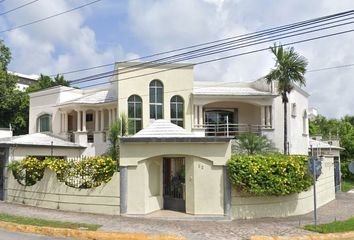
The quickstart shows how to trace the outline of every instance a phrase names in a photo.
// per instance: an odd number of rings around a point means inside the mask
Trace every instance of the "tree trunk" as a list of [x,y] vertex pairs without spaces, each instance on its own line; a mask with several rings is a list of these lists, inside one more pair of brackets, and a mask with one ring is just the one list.
[[288,147],[287,132],[287,101],[285,101],[283,102],[284,106],[284,155],[287,155],[288,153],[288,149],[287,145]]

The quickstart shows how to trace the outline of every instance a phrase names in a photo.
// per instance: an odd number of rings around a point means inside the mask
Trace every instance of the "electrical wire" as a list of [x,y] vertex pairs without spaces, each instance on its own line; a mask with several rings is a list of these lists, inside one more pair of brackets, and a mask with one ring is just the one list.
[[[311,23],[321,22],[328,19],[336,18],[353,14],[354,10],[346,11],[321,17],[314,18],[312,19],[284,25],[279,27],[275,27],[264,30],[258,31],[251,33],[230,37],[218,40],[208,42],[194,45],[173,50],[157,53],[142,57],[127,60],[119,63],[124,63],[128,62],[141,60],[150,58],[158,56],[181,51],[198,47],[205,46],[220,42],[224,42],[229,40],[233,40],[239,38],[250,36],[257,34],[263,34],[271,31],[282,30],[289,28],[295,27],[304,26]],[[95,69],[114,65],[117,63],[113,62],[115,63],[111,63],[85,68],[54,74],[48,76],[56,76],[57,74],[62,75],[76,73]]]
[[13,31],[13,30],[25,27],[38,23],[42,22],[46,20],[54,18],[65,14],[71,12],[75,11],[80,9],[98,2],[102,0],[96,0],[76,7],[70,9],[59,13],[42,18],[37,20],[20,25],[15,26],[11,28],[4,30],[2,30],[1,29],[0,34],[3,33]]
[[0,16],[2,16],[6,14],[10,13],[17,10],[29,5],[39,1],[40,0],[36,0],[29,2],[25,4],[21,5],[10,10],[6,11],[2,13],[0,13]]

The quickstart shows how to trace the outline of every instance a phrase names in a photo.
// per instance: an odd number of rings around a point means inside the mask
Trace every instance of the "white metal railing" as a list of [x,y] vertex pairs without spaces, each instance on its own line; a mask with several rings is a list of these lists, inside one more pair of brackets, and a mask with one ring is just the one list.
[[246,124],[225,123],[223,124],[197,124],[193,126],[196,128],[201,128],[205,129],[205,136],[233,136],[238,135],[244,133],[250,133],[261,134],[262,130],[267,129],[271,129],[271,126],[260,125]]

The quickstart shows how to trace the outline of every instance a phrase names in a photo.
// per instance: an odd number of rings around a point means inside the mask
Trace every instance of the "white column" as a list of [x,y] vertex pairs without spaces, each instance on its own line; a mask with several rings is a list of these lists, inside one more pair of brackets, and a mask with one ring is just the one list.
[[82,113],[82,131],[85,132],[86,132],[86,110],[83,110]]
[[265,125],[265,106],[261,106],[261,125]]
[[95,122],[95,132],[98,132],[99,130],[99,112],[97,109],[95,112],[95,120],[94,118]]
[[194,125],[198,125],[198,109],[197,105],[192,106],[194,107]]
[[266,106],[266,121],[267,125],[266,123],[267,126],[271,126],[271,107],[270,106]]
[[101,125],[101,129],[99,130],[104,131],[104,109],[101,109],[100,113],[101,121],[100,120]]
[[203,122],[203,106],[201,105],[199,105],[199,123],[201,126],[202,128]]
[[60,113],[60,132],[63,132],[63,113]]
[[108,109],[108,128],[110,129],[111,128],[112,120],[112,113],[111,109]]
[[79,110],[77,110],[77,131],[81,131],[81,111]]
[[64,112],[64,132],[68,132],[68,113],[66,112]]

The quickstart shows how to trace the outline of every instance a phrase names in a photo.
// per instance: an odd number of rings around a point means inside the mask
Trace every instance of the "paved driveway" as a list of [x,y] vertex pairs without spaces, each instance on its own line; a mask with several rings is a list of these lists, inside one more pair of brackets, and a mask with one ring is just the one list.
[[13,240],[64,240],[69,238],[54,238],[46,236],[37,235],[33,234],[29,234],[25,233],[14,232],[2,230],[0,228],[0,239]]
[[[296,227],[300,225],[308,224],[312,222],[312,213],[302,216],[283,218],[266,218],[254,220],[220,221],[180,220],[163,220],[147,218],[126,217],[76,213],[44,209],[1,202],[0,205],[0,212],[25,216],[56,220],[78,222],[100,224],[104,226],[99,230],[109,231],[126,232],[140,232],[158,234],[174,234],[184,236],[189,239],[202,240],[213,239],[231,239],[240,240],[247,239],[252,235],[283,235],[303,233],[310,233]],[[346,219],[354,215],[354,193],[341,193],[337,195],[337,199],[322,207],[318,211],[318,218],[320,223],[324,223],[342,219]]]

